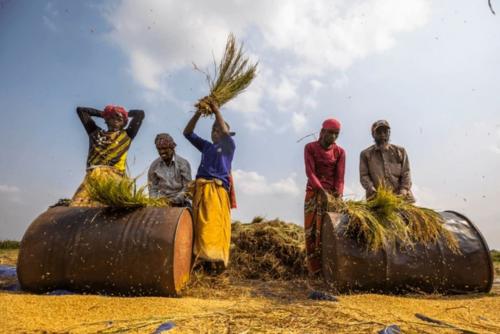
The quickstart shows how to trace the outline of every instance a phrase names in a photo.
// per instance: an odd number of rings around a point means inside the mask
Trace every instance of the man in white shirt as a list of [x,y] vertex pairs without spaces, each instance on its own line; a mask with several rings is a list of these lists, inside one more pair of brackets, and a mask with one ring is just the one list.
[[172,206],[191,206],[190,202],[186,195],[188,183],[192,180],[190,165],[188,161],[175,153],[176,144],[171,136],[166,133],[161,133],[156,136],[155,141],[155,145],[159,153],[160,157],[153,162],[149,168],[148,177],[149,196],[154,198],[165,197],[169,200]]

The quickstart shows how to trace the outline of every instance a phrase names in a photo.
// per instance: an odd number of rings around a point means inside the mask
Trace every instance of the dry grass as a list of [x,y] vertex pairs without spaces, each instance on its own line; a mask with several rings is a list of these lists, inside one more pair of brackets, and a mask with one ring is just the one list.
[[197,109],[201,111],[204,116],[211,115],[213,112],[210,107],[208,100],[214,102],[217,106],[221,106],[238,95],[248,87],[256,75],[257,64],[250,64],[248,58],[246,58],[243,52],[242,45],[237,46],[234,35],[230,34],[227,41],[224,54],[218,66],[216,66],[215,72],[213,78],[210,74],[205,73],[210,90],[210,93],[206,98],[200,99],[196,105]]
[[[183,298],[138,297],[131,298],[84,295],[51,296],[9,292],[0,292],[0,333],[152,333],[162,323],[170,321],[175,323],[175,328],[167,333],[369,333],[376,333],[386,325],[397,324],[406,333],[500,333],[500,292],[497,286],[493,293],[462,296],[446,296],[438,295],[388,296],[372,294],[355,294],[338,296],[340,302],[314,301],[306,298],[311,290],[330,291],[321,281],[307,280],[275,281],[251,280],[232,277],[226,273],[221,277],[198,275],[199,282],[184,292]],[[7,259],[3,264],[15,264],[18,250],[0,250],[0,259]],[[421,314],[446,324],[433,324],[417,318],[415,314]]]
[[0,249],[0,265],[16,265],[18,256],[19,249]]
[[127,177],[114,178],[103,175],[104,176],[97,176],[89,179],[87,185],[87,189],[92,200],[115,209],[131,209],[148,206],[160,207],[161,206],[168,206],[168,201],[164,198],[150,198],[146,195],[145,190],[146,186],[144,186],[137,188],[135,179]]
[[345,214],[350,216],[347,234],[358,239],[371,251],[376,251],[384,247],[398,244],[402,247],[412,247],[417,243],[421,244],[434,243],[441,239],[446,246],[453,252],[459,252],[458,243],[453,234],[444,227],[444,221],[438,213],[430,209],[414,206],[384,187],[380,187],[374,197],[366,201],[343,201],[329,198],[328,205],[328,210]]
[[269,221],[265,221],[260,217],[256,217],[251,224],[244,224],[237,222],[232,224],[231,235],[230,275],[248,279],[261,279],[265,280],[278,279],[290,279],[304,276],[307,272],[305,265],[304,232],[302,227],[291,223],[287,223],[277,220]]
[[95,333],[152,333],[162,322],[173,321],[177,327],[171,333],[375,333],[386,325],[398,324],[405,333],[461,333],[448,326],[429,323],[418,319],[415,314],[420,313],[455,327],[475,333],[498,333],[500,329],[500,318],[497,311],[500,307],[500,297],[496,295],[479,295],[466,297],[420,296],[401,297],[366,294],[339,296],[340,302],[313,301],[306,298],[309,287],[304,283],[269,284],[258,281],[247,281],[219,287],[219,295],[212,295],[198,291],[182,298],[130,298],[76,295],[72,296],[42,296],[26,294],[0,293],[1,327],[5,333],[22,332]]

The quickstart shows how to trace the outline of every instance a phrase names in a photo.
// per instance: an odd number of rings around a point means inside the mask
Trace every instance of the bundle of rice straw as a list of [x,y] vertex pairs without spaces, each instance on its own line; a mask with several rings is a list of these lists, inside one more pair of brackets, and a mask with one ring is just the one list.
[[233,275],[237,277],[249,279],[274,280],[286,280],[296,278],[303,277],[308,273],[305,264],[304,232],[302,227],[291,223],[286,223],[279,220],[265,221],[259,217],[255,217],[252,223],[246,224],[236,222],[232,224],[231,250],[229,272]]
[[136,179],[133,179],[126,176],[122,177],[115,177],[97,176],[89,179],[86,186],[90,196],[91,200],[116,209],[131,209],[148,206],[157,207],[169,206],[168,200],[165,198],[150,198],[145,193],[146,186],[144,186],[137,188],[136,183]]
[[455,253],[459,252],[458,243],[453,234],[444,227],[444,222],[441,216],[433,210],[412,205],[386,187],[382,186],[378,188],[376,195],[367,201],[355,201],[351,200],[345,201],[328,198],[328,210],[349,215],[349,224],[346,233],[365,244],[367,250],[374,251],[380,250],[385,245],[398,245],[402,247],[413,247],[417,244],[435,243],[442,238],[446,246]]
[[253,64],[249,64],[249,59],[244,57],[242,46],[237,47],[234,35],[230,34],[227,41],[224,54],[219,65],[215,68],[214,79],[209,74],[205,73],[210,90],[209,95],[199,100],[195,107],[202,112],[202,115],[207,116],[213,114],[209,101],[214,103],[219,107],[235,97],[248,87],[256,75],[257,63]]

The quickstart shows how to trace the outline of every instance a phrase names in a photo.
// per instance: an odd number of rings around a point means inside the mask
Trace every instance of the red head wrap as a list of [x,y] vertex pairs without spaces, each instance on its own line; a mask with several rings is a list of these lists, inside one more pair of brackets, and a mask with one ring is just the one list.
[[128,113],[123,107],[119,106],[111,105],[107,105],[104,110],[103,114],[102,115],[105,119],[110,117],[114,115],[115,114],[121,114],[126,124],[128,121]]
[[322,125],[322,129],[333,130],[340,130],[341,126],[340,122],[335,119],[331,118],[324,121]]

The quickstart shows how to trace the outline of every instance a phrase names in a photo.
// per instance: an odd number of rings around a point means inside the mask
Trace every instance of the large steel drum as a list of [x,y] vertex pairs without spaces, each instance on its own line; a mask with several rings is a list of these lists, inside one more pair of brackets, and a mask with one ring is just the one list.
[[347,216],[334,213],[328,213],[324,216],[322,231],[322,269],[325,280],[330,283],[341,292],[356,291],[389,292],[393,293],[414,292],[464,293],[489,292],[493,283],[493,266],[489,250],[485,240],[475,225],[464,216],[456,212],[446,211],[440,213],[445,222],[445,227],[457,238],[461,254],[454,253],[448,249],[443,240],[439,240],[436,244],[418,245],[413,249],[403,249],[397,245],[386,245],[382,250],[375,252],[368,251],[354,239],[346,235]]
[[188,208],[144,208],[131,211],[113,211],[107,208],[56,207],[48,210],[42,214],[30,225],[21,242],[18,260],[17,272],[22,289],[37,292],[44,292],[57,289],[97,293],[107,293],[123,295],[176,295],[188,280],[191,267],[193,236],[192,218]]

